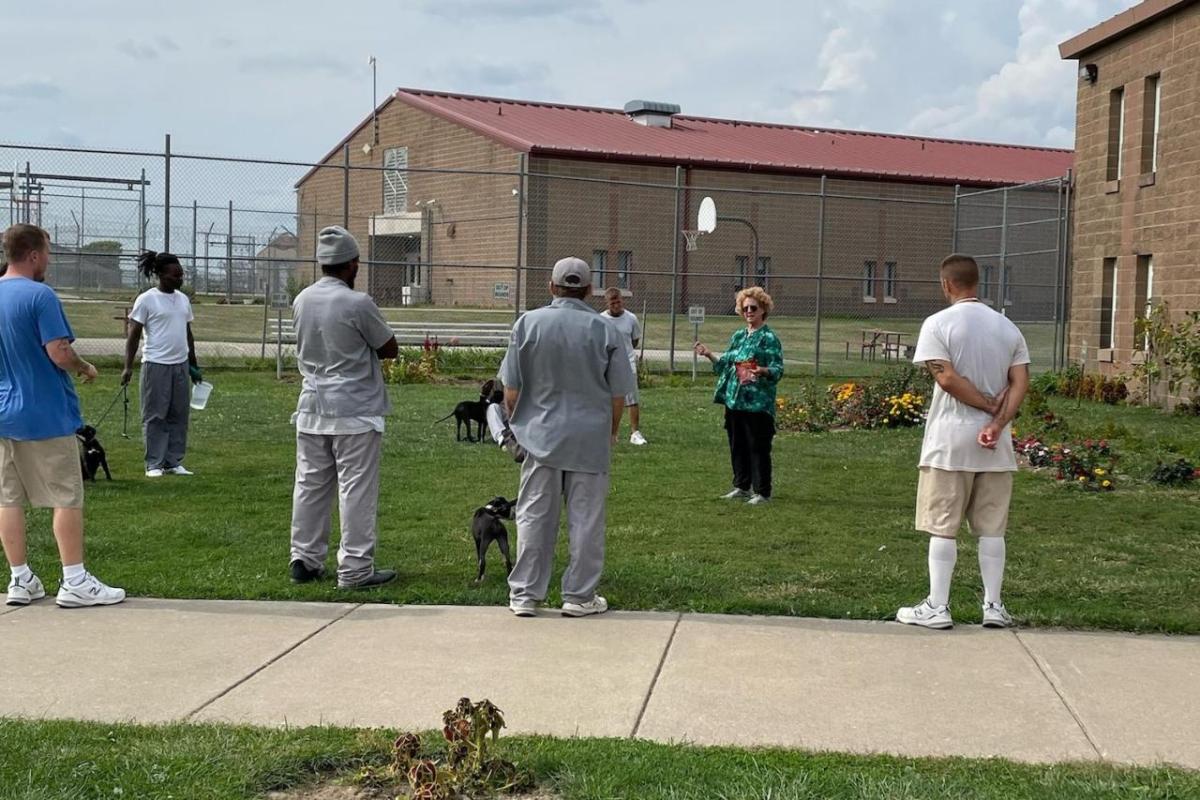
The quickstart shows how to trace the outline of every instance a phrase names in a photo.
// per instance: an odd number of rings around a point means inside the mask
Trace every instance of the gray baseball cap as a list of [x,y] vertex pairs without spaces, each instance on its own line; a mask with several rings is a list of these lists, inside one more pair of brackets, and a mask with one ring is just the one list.
[[576,257],[569,257],[558,260],[552,270],[552,284],[568,288],[583,288],[591,285],[590,269],[587,263]]
[[343,264],[351,261],[359,256],[359,250],[357,241],[346,229],[340,226],[329,226],[319,231],[316,252],[317,261],[322,265],[334,265]]

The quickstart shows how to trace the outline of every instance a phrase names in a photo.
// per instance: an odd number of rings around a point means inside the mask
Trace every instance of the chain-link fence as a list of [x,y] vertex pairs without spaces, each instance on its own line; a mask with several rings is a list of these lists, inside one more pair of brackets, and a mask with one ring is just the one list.
[[[320,275],[315,259],[317,231],[330,224],[346,225],[359,239],[363,257],[356,287],[369,292],[408,339],[498,345],[517,314],[548,301],[549,265],[566,254],[590,261],[595,288],[621,288],[628,308],[644,318],[642,348],[649,363],[674,369],[689,364],[697,330],[688,321],[688,309],[705,309],[699,337],[719,349],[741,322],[733,313],[734,293],[743,286],[762,285],[775,300],[769,322],[781,337],[792,372],[838,375],[868,374],[910,356],[922,318],[944,306],[936,269],[941,257],[954,250],[977,254],[982,268],[981,298],[1019,322],[1039,368],[1059,366],[1065,335],[1068,179],[977,192],[946,185],[614,164],[525,156],[469,170],[411,165],[403,147],[358,156],[348,145],[319,164],[172,154],[169,137],[162,153],[0,144],[0,223],[31,221],[49,230],[55,243],[49,281],[63,296],[85,353],[119,355],[126,311],[147,280],[136,273],[136,255],[144,249],[169,250],[181,258],[194,294],[195,330],[203,358],[265,356],[287,335],[290,298]],[[689,237],[704,197],[712,199],[718,219],[713,232]]]

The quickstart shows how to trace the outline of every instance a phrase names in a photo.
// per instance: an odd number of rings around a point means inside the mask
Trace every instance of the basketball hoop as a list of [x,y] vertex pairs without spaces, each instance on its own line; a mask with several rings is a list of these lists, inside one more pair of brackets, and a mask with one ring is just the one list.
[[694,251],[698,249],[698,237],[706,232],[705,231],[697,229],[692,230],[688,229],[682,229],[681,232],[686,240],[686,251]]

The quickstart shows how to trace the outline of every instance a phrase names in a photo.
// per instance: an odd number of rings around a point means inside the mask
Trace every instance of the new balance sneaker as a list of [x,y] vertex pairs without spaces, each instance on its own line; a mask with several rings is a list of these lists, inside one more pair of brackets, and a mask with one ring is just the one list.
[[734,489],[723,495],[721,499],[729,500],[746,499],[751,497],[751,492],[737,488]]
[[537,613],[538,602],[531,600],[511,600],[509,604],[509,609],[515,616],[524,618],[535,617]]
[[632,431],[630,438],[630,443],[637,446],[647,445],[647,441],[640,431]]
[[157,468],[146,469],[145,476],[148,478],[156,478],[163,477],[165,473],[163,469]]
[[914,607],[901,607],[896,614],[896,621],[904,624],[915,625],[933,629],[948,629],[953,627],[953,622],[948,605],[933,606],[927,598]]
[[591,600],[585,603],[576,603],[564,602],[562,608],[562,615],[565,617],[580,617],[605,613],[608,609],[608,604],[605,598],[599,595],[595,595]]
[[769,503],[771,498],[767,496],[755,493],[750,498],[747,502],[748,505],[760,505]]
[[112,587],[106,585],[90,573],[85,573],[83,579],[77,583],[69,584],[65,580],[61,585],[56,598],[57,605],[64,608],[72,608],[116,604],[125,600],[126,594],[124,589]]
[[25,606],[36,600],[43,598],[46,594],[43,584],[36,575],[31,575],[27,579],[20,580],[13,576],[8,586],[6,604],[12,606]]
[[181,464],[163,471],[167,474],[183,476],[191,476],[195,474],[186,468]]
[[1014,623],[1013,617],[1006,609],[1003,604],[995,603],[985,603],[983,606],[983,627],[992,628],[1004,628],[1011,627]]

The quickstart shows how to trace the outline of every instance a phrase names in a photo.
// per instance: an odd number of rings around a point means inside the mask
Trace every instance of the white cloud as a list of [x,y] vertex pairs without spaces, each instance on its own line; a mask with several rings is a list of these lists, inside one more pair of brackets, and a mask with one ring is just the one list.
[[839,26],[832,29],[826,36],[817,59],[817,64],[822,73],[822,79],[817,90],[803,90],[795,92],[789,111],[795,122],[804,125],[838,127],[845,126],[838,113],[838,105],[850,95],[862,95],[869,87],[865,73],[867,68],[877,57],[870,43],[847,28]]

